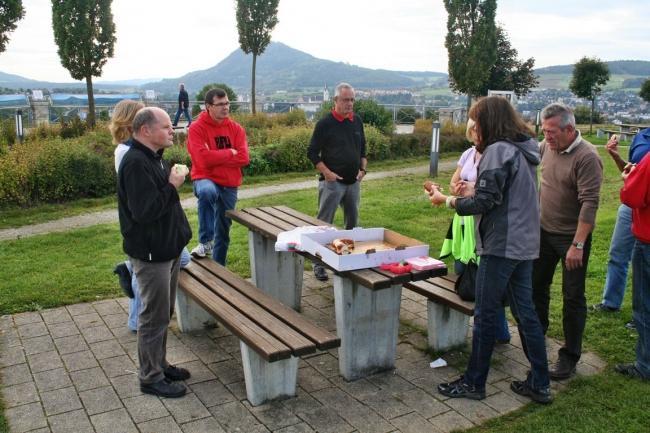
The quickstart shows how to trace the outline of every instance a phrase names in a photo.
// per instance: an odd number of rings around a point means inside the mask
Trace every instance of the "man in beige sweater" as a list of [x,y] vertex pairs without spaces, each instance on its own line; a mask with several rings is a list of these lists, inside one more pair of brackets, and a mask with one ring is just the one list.
[[581,355],[581,348],[587,313],[585,293],[585,280],[591,244],[591,237],[598,207],[603,168],[602,162],[593,145],[582,138],[575,126],[575,118],[569,107],[555,102],[544,108],[541,115],[544,140],[540,145],[541,159],[540,199],[541,227],[540,255],[533,263],[533,300],[544,331],[548,330],[549,320],[550,288],[558,260],[562,266],[563,326],[565,345],[559,350],[558,361],[549,371],[550,378],[554,380],[567,379],[575,373],[575,367]]

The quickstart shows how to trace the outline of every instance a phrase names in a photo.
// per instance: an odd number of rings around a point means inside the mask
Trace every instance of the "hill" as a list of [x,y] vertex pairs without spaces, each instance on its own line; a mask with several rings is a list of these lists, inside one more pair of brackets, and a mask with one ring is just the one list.
[[[650,78],[650,61],[629,60],[607,61],[610,73],[610,79],[605,88],[606,90],[627,89],[639,89],[642,83],[645,79]],[[573,71],[574,65],[557,65],[536,69],[535,71],[540,77],[540,88],[563,89],[567,89],[571,80]]]
[[[430,85],[447,86],[447,74],[435,72],[418,72],[378,70],[360,67],[340,62],[335,62],[318,58],[278,42],[272,42],[257,60],[256,87],[263,92],[270,92],[281,90],[321,89],[327,84],[329,88],[341,81],[349,81],[359,88],[387,89],[408,88]],[[178,82],[183,82],[190,92],[196,92],[206,84],[214,82],[224,82],[239,92],[246,92],[250,90],[252,55],[247,55],[238,48],[215,66],[205,70],[192,72],[180,77],[142,85],[142,89],[151,89],[164,93],[173,93],[177,91]]]

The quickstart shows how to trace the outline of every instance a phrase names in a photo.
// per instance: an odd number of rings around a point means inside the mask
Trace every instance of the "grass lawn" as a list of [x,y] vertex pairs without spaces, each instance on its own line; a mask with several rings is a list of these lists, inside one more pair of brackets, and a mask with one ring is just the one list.
[[[620,314],[589,314],[584,342],[585,349],[596,353],[609,364],[604,374],[572,381],[565,391],[558,394],[555,403],[548,407],[530,405],[516,412],[490,421],[471,431],[500,432],[647,432],[650,424],[650,384],[623,378],[612,370],[614,363],[633,360],[636,335],[622,326],[631,318],[631,300],[628,294]],[[111,272],[114,264],[123,259],[118,224],[108,224],[62,233],[39,236],[0,243],[0,261],[3,265],[3,277],[0,283],[0,315],[112,297],[121,296],[116,279]],[[431,244],[431,255],[437,255],[451,217],[450,210],[431,207],[421,188],[423,176],[404,176],[363,183],[360,221],[364,227],[380,226],[391,228]],[[622,183],[613,164],[601,149],[607,175],[601,194],[601,206],[594,235],[587,285],[588,305],[600,302],[609,244],[618,205],[618,191]],[[316,214],[316,190],[311,189],[240,201],[238,207],[284,204],[309,214]],[[232,241],[228,259],[230,268],[244,276],[249,276],[247,234],[243,227],[235,223],[232,230]],[[555,283],[552,294],[550,335],[562,339],[560,287]],[[196,237],[197,229],[196,212],[189,212],[188,216]],[[440,177],[442,184],[447,183],[451,173],[443,173]],[[4,419],[0,414],[0,433]],[[339,215],[336,225],[342,222]]]

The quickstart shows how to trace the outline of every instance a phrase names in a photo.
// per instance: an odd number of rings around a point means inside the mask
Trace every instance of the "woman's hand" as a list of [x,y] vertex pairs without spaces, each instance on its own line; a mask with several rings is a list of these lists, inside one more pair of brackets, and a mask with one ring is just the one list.
[[445,204],[447,198],[448,197],[443,194],[442,193],[440,187],[436,185],[432,189],[429,193],[429,198],[432,204],[436,206]]
[[457,189],[458,191],[453,195],[457,195],[463,197],[470,197],[475,195],[475,182],[463,181],[459,181],[457,184]]

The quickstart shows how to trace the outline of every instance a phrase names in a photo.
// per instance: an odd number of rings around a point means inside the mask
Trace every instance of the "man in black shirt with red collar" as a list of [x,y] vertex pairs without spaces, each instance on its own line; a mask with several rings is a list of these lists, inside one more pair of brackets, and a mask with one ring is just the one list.
[[[367,160],[366,155],[366,144],[362,120],[352,111],[356,93],[350,84],[341,83],[336,86],[334,100],[334,109],[316,124],[307,153],[309,158],[320,173],[318,201],[319,206],[318,219],[332,223],[337,207],[343,207],[345,228],[349,230],[357,226],[360,194],[360,183],[366,173]],[[329,279],[323,266],[315,264],[314,271],[316,278],[322,281]]]

